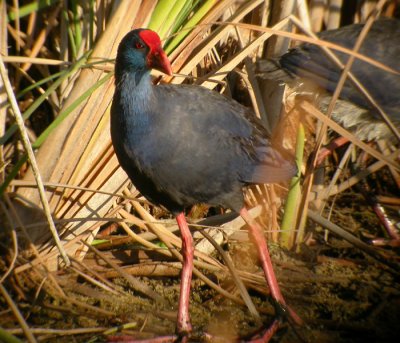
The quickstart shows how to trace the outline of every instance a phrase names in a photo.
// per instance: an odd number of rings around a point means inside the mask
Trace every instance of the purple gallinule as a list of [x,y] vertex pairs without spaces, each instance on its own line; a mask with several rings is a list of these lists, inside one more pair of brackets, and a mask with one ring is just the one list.
[[[235,101],[217,93],[198,86],[188,85],[153,85],[150,76],[150,69],[155,68],[171,76],[170,62],[162,48],[159,36],[151,30],[137,29],[127,34],[119,45],[115,68],[115,92],[111,112],[111,133],[113,145],[120,164],[140,192],[154,204],[163,206],[175,216],[181,233],[183,262],[177,324],[177,333],[184,342],[192,329],[189,316],[189,299],[193,265],[193,241],[184,213],[185,208],[200,203],[223,206],[239,213],[248,224],[250,235],[256,244],[262,266],[273,298],[282,306],[286,306],[276,279],[264,235],[260,226],[249,214],[244,206],[243,187],[249,184],[286,181],[296,174],[297,169],[292,159],[283,149],[272,144],[263,126],[250,110]],[[273,328],[278,327],[275,320]]]

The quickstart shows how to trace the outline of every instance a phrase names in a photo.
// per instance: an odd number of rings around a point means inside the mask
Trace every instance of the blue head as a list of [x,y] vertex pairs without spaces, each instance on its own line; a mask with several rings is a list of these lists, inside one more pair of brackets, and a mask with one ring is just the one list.
[[146,29],[136,29],[129,32],[122,40],[118,48],[115,67],[116,79],[118,81],[124,72],[138,72],[143,73],[149,71],[154,68],[169,75],[172,74],[170,63],[165,53],[162,48],[159,36],[153,31]]

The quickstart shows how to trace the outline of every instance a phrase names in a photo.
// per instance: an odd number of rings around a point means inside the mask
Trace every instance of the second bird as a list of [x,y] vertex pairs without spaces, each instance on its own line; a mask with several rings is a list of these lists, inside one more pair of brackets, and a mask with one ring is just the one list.
[[[376,102],[389,117],[396,127],[400,129],[400,20],[385,18],[374,22],[360,48],[359,53],[379,62],[395,71],[393,73],[356,58],[350,70]],[[258,71],[259,75],[264,78],[278,79],[298,86],[294,89],[300,94],[308,93],[310,89],[301,85],[304,80],[310,81],[320,87],[319,105],[322,111],[326,110],[331,99],[331,95],[335,90],[342,71],[321,49],[318,45],[306,43],[292,49],[278,59],[277,64],[282,70],[277,69],[270,61],[260,61]],[[359,139],[369,141],[380,139],[394,139],[392,133],[377,111],[353,84],[347,80],[332,114],[333,119],[347,129],[355,133]],[[324,31],[318,34],[319,38],[349,49],[353,48],[365,24],[353,24],[333,30]],[[333,50],[342,63],[346,63],[348,59],[348,54]]]

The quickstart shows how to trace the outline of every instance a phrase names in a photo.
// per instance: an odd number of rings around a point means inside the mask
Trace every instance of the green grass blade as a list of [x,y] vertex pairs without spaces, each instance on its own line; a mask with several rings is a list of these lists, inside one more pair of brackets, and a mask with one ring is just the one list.
[[22,156],[7,175],[4,181],[0,186],[0,198],[1,198],[9,185],[16,177],[17,176],[19,171],[26,162],[27,160],[27,156],[26,154]]
[[186,23],[182,28],[180,33],[177,35],[170,41],[165,50],[167,54],[171,53],[179,44],[189,33],[194,26],[198,24],[201,20],[208,12],[212,8],[216,2],[216,0],[206,0],[203,4]]
[[[172,27],[170,32],[172,33],[176,33],[181,26],[182,26],[189,16],[191,12],[192,12],[199,2],[201,0],[195,0],[194,2],[192,1],[187,1],[184,8],[181,11],[177,17]],[[172,40],[170,39],[169,38],[168,42]],[[169,43],[165,44],[166,45]]]
[[62,14],[64,17],[67,27],[68,39],[69,41],[68,42],[71,49],[72,57],[73,60],[75,60],[77,55],[77,48],[73,33],[72,28],[71,22],[68,14],[68,10],[66,9],[63,10]]
[[148,28],[157,32],[159,32],[162,26],[166,20],[169,14],[171,9],[175,4],[177,0],[160,0],[157,4],[152,14],[150,21],[148,25]]
[[[69,69],[62,73],[64,75],[59,78],[41,95],[40,95],[24,113],[23,116],[24,120],[28,119],[36,109],[40,106],[42,102],[46,100],[47,96],[58,88],[61,83],[65,80],[71,75],[73,74],[83,66],[87,59],[89,52],[88,52],[76,63]],[[0,139],[0,145],[4,145],[8,140],[18,129],[17,125],[13,124]]]
[[304,127],[300,122],[298,130],[296,146],[296,162],[298,170],[297,174],[292,179],[290,183],[289,191],[287,199],[285,206],[284,215],[282,222],[281,227],[282,232],[280,236],[280,240],[281,244],[289,249],[292,247],[294,240],[294,231],[296,220],[297,209],[299,202],[301,194],[300,181],[302,164],[304,151],[305,133]]
[[[43,10],[44,8],[49,7],[58,2],[60,2],[60,0],[40,0],[38,1],[34,1],[28,4],[24,5],[20,7],[18,13],[20,18],[30,15],[32,13],[40,11],[38,10]],[[8,21],[12,21],[16,19],[17,17],[17,12],[11,10],[8,15]]]
[[63,111],[59,113],[59,114],[55,119],[42,133],[32,145],[32,147],[36,149],[40,147],[46,139],[51,132],[74,110],[87,98],[98,88],[111,78],[114,74],[110,72],[104,77],[98,81],[91,87],[87,90],[80,96],[69,106]]
[[7,332],[7,331],[0,327],[0,342],[9,343],[21,343],[24,341],[22,341],[15,336]]
[[72,0],[71,2],[73,26],[70,28],[73,29],[74,44],[77,52],[79,49],[82,43],[82,33],[80,23],[81,22],[79,12],[77,0]]
[[94,24],[96,19],[95,18],[95,0],[90,0],[90,8],[89,31],[89,46],[92,47],[93,47],[94,41],[94,28],[95,28]]
[[183,0],[179,0],[174,3],[176,4],[171,8],[171,9],[163,24],[159,29],[159,34],[161,38],[161,39],[165,39],[167,35],[171,32],[171,29],[174,23],[184,7],[189,3],[189,6],[191,1]]
[[37,88],[43,84],[47,83],[47,82],[62,76],[65,71],[60,71],[62,72],[55,73],[30,85],[21,91],[16,95],[16,98],[19,99],[27,93]]
[[[98,88],[111,78],[113,75],[113,73],[108,73],[105,77],[101,79],[97,82],[80,96],[74,102],[58,115],[56,119],[47,127],[32,145],[33,149],[38,149],[43,143],[49,135],[80,103],[88,97]],[[25,153],[20,159],[13,167],[3,183],[0,186],[0,198],[11,182],[17,175],[22,166],[26,163],[27,159],[27,155]]]

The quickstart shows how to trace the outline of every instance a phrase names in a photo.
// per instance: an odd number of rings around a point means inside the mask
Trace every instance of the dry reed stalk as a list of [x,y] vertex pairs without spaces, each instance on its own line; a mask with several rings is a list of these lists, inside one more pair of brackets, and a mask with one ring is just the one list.
[[[173,70],[181,70],[181,69],[194,50],[195,50],[203,40],[205,35],[209,31],[212,22],[213,23],[236,1],[232,0],[223,0],[216,3],[216,4],[203,19],[190,33],[177,48],[173,51],[169,57],[172,62],[172,66]],[[179,82],[176,83],[181,83],[183,80]],[[189,70],[188,73],[193,70]]]
[[[191,56],[186,56],[183,54],[173,53],[172,56],[176,55],[172,65],[180,71],[180,73],[186,75],[193,71],[209,52],[231,29],[229,26],[221,25],[213,31],[203,40],[194,46],[194,52]],[[263,0],[254,0],[244,6],[237,11],[229,18],[229,22],[239,23],[244,17],[263,2]],[[174,77],[171,81],[171,83],[178,84],[184,81],[179,77]],[[191,46],[198,41],[191,43],[190,41]],[[185,49],[185,50],[191,51],[191,49]]]
[[[111,151],[107,115],[113,92],[112,80],[96,91],[72,113],[63,122],[49,137],[38,153],[37,158],[43,179],[47,181],[76,184],[92,185],[96,188],[114,192],[122,188],[127,181],[127,177],[118,166],[116,158],[112,157],[101,163],[101,167],[97,174],[88,179],[88,173],[96,162],[102,154],[111,155]],[[120,39],[141,19],[137,17],[141,2],[124,0],[120,2],[112,16],[108,26],[97,43],[91,57],[92,62],[99,58],[114,58]],[[113,197],[108,195],[80,193],[80,197],[76,198],[70,197],[74,192],[64,194],[51,193],[50,203],[53,211],[59,212],[63,216],[69,215],[81,217],[94,215],[100,217],[104,216],[110,207]],[[80,243],[74,241],[73,237],[82,234],[81,239],[91,241],[97,231],[86,232],[91,223],[68,225],[63,231],[72,233],[63,235],[63,242],[68,253],[79,259],[83,258],[86,249],[77,251],[82,247]],[[103,71],[86,69],[82,71],[72,91],[64,105],[65,109],[85,91],[104,76]],[[46,228],[36,229],[35,242],[39,242],[43,256],[49,257],[52,249],[52,244],[45,244]],[[34,203],[38,202],[36,189],[20,189],[19,193]],[[57,259],[48,257],[48,267],[53,270],[57,267]],[[32,176],[30,172],[23,179],[30,180]]]
[[46,196],[40,172],[37,163],[29,138],[25,124],[12,88],[5,66],[1,57],[0,58],[0,74],[3,81],[14,116],[14,118],[19,128],[21,140],[29,160],[35,180],[37,184],[39,194],[42,207],[53,239],[66,266],[70,266],[70,262],[58,235],[50,209],[48,200]]
[[0,294],[1,292],[3,298],[7,303],[9,307],[9,308],[13,313],[17,320],[26,338],[29,343],[36,343],[37,341],[26,321],[20,311],[18,307],[13,300],[7,291],[5,287],[1,284],[0,285]]
[[[206,81],[200,84],[204,87],[212,89],[217,85],[216,81],[220,81],[225,77],[227,73],[231,71],[249,55],[262,44],[270,37],[271,37],[272,33],[268,32],[262,34],[240,51],[231,58],[223,65],[219,68],[212,72],[211,74],[205,77],[213,81]],[[286,23],[286,21],[282,21],[282,22],[274,26],[271,30],[280,30]]]
[[325,10],[326,12],[327,1],[329,0],[311,0],[309,6],[310,20],[311,24],[311,28],[310,29],[314,32],[318,32],[322,30],[324,15]]

